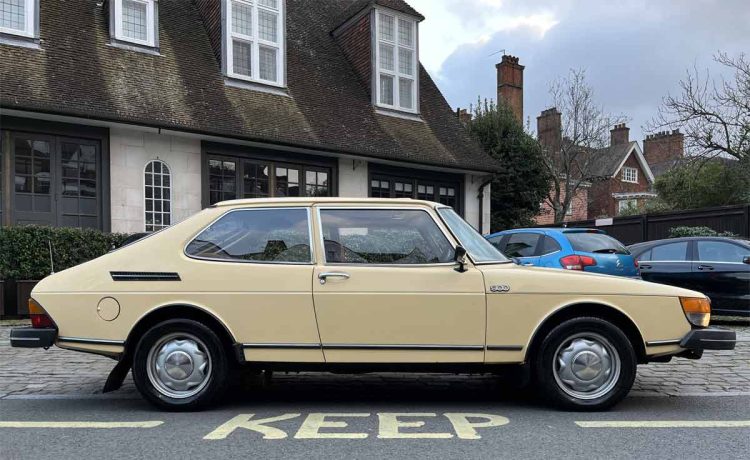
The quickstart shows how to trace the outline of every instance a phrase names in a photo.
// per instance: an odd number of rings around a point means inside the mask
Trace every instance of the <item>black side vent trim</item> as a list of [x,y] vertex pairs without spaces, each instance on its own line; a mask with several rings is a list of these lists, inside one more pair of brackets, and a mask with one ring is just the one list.
[[114,271],[110,272],[113,281],[181,281],[179,274],[175,272],[135,272]]

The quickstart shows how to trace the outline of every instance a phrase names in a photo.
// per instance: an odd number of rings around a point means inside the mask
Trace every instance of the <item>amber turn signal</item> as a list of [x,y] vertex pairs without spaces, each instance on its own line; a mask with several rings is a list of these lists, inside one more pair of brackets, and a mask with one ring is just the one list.
[[29,297],[28,302],[28,308],[33,328],[54,328],[55,324],[41,305],[33,299]]
[[682,308],[689,322],[696,326],[705,327],[709,326],[711,313],[710,300],[706,298],[680,297]]

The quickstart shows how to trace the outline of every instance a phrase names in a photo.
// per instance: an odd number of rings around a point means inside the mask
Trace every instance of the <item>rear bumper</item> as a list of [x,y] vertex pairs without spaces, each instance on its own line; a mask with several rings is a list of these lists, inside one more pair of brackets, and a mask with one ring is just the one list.
[[734,350],[736,343],[736,332],[728,329],[714,327],[710,327],[703,329],[695,329],[688,333],[680,342],[680,347],[690,350]]
[[11,347],[28,348],[48,348],[53,345],[57,336],[57,330],[53,328],[39,329],[28,327],[24,327],[20,328],[15,328],[11,329],[10,338]]

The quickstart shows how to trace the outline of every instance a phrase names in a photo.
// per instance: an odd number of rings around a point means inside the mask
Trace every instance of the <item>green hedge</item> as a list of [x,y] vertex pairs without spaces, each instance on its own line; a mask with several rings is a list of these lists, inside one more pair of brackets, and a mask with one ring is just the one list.
[[669,229],[669,238],[692,237],[737,237],[737,235],[727,231],[723,232],[718,232],[708,227],[702,226],[688,227],[690,226],[682,226],[678,227],[673,227]]
[[36,226],[0,227],[0,279],[9,280],[32,280],[41,279],[51,273],[49,245],[51,242],[55,271],[60,271],[98,257],[119,246],[128,235],[123,234],[107,233],[89,229],[63,228]]

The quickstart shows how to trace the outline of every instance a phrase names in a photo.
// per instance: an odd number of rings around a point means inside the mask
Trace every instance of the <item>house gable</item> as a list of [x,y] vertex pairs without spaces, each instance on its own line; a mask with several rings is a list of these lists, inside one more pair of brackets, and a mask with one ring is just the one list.
[[632,147],[628,153],[623,159],[612,176],[615,180],[621,176],[622,170],[625,166],[637,168],[639,172],[639,178],[643,177],[647,179],[649,184],[653,184],[654,180],[654,176],[646,160],[640,147],[637,142],[633,142]]

